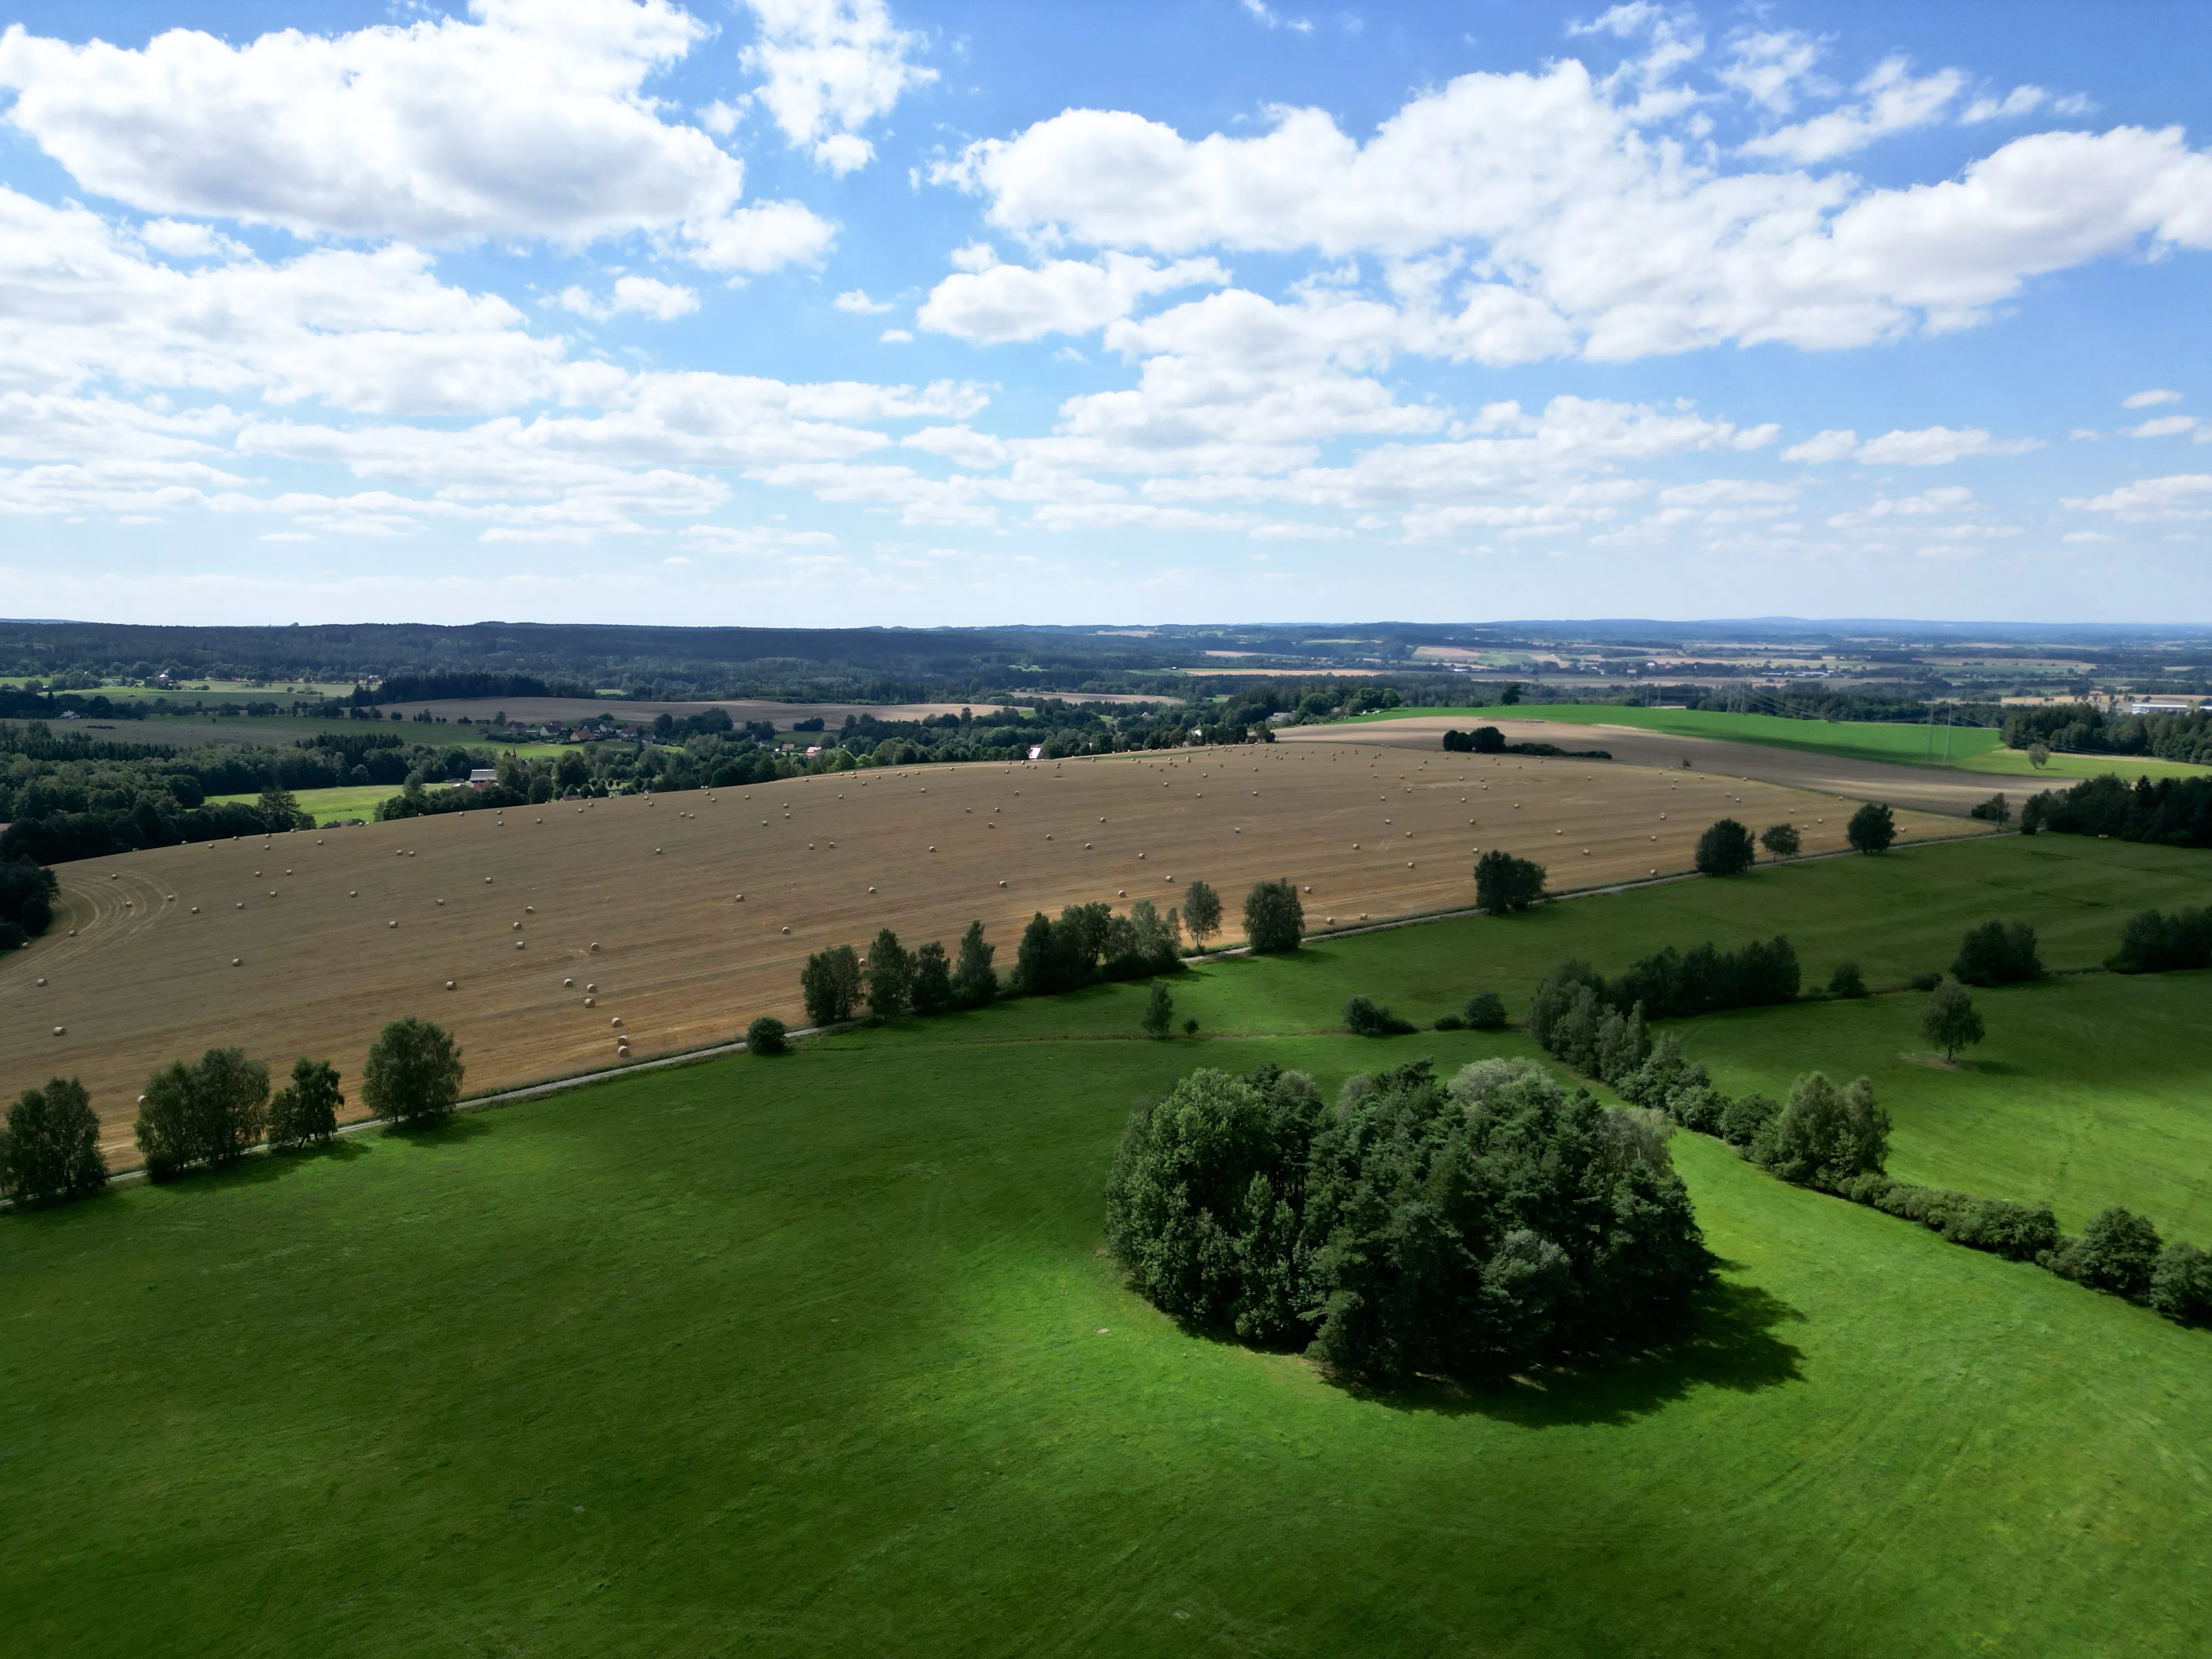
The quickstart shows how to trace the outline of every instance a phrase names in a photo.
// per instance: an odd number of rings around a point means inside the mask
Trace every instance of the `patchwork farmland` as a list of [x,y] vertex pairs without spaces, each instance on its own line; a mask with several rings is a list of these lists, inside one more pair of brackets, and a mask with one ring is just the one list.
[[[163,849],[64,866],[61,913],[50,935],[0,967],[9,991],[0,1030],[0,1086],[12,1093],[57,1073],[78,1074],[92,1091],[111,1164],[130,1165],[136,1094],[154,1068],[214,1045],[237,1044],[282,1067],[300,1053],[334,1059],[352,1085],[374,1030],[403,1013],[436,1018],[460,1038],[472,1091],[520,1085],[613,1064],[619,1035],[639,1060],[731,1040],[756,1013],[798,1019],[797,969],[808,952],[894,927],[910,945],[984,921],[1006,970],[1029,915],[1089,900],[1175,902],[1193,878],[1214,883],[1231,913],[1253,880],[1286,875],[1305,887],[1309,926],[1321,930],[1468,906],[1474,854],[1495,846],[1547,864],[1556,891],[1688,871],[1697,836],[1717,817],[1799,825],[1808,854],[1839,851],[1852,804],[1838,796],[1698,773],[1587,762],[1420,753],[1395,747],[1284,744],[1010,765],[985,764],[826,775],[746,789],[544,805]],[[1903,845],[1968,830],[1962,819],[1900,811]]]

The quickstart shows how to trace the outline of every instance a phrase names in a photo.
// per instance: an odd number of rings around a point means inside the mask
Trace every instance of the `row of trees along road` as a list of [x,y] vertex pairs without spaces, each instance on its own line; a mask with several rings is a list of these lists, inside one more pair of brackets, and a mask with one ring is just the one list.
[[[1214,889],[1200,880],[1186,890],[1183,907],[1161,914],[1150,899],[1139,899],[1120,915],[1106,902],[1067,906],[1056,920],[1037,912],[1023,933],[1010,981],[1003,988],[981,921],[970,922],[954,958],[935,940],[910,951],[889,927],[879,931],[864,958],[849,945],[810,954],[800,972],[801,997],[811,1024],[825,1027],[862,1016],[878,1022],[983,1006],[1001,995],[1055,995],[1091,982],[1150,977],[1181,971],[1185,925],[1200,950],[1219,932],[1223,906]],[[1247,941],[1255,952],[1295,950],[1302,941],[1305,919],[1297,886],[1285,879],[1257,883],[1244,902]],[[781,1052],[781,1026],[762,1053]]]
[[[269,1067],[237,1048],[210,1048],[196,1065],[177,1060],[149,1079],[134,1131],[150,1180],[169,1181],[195,1165],[218,1169],[235,1164],[264,1139],[272,1151],[293,1151],[330,1140],[337,1132],[338,1110],[345,1104],[338,1073],[329,1061],[302,1057],[295,1062],[289,1084],[270,1097]],[[373,1117],[404,1127],[442,1121],[457,1103],[465,1071],[459,1050],[448,1032],[431,1022],[407,1017],[386,1024],[369,1048],[362,1072],[362,1099]]]
[[[197,1063],[174,1062],[150,1077],[140,1100],[134,1133],[149,1180],[166,1182],[196,1167],[219,1169],[234,1165],[264,1142],[273,1152],[295,1151],[331,1140],[345,1100],[338,1072],[328,1060],[302,1057],[295,1061],[288,1084],[271,1095],[269,1067],[237,1047],[208,1049]],[[27,1091],[9,1109],[0,1135],[0,1192],[17,1204],[35,1205],[86,1195],[104,1187],[108,1176],[99,1150],[99,1121],[78,1079],[55,1078],[42,1090]],[[433,1023],[408,1017],[386,1024],[369,1048],[362,1071],[362,1097],[373,1117],[401,1127],[434,1124],[457,1105],[465,1073],[460,1052],[449,1033]]]

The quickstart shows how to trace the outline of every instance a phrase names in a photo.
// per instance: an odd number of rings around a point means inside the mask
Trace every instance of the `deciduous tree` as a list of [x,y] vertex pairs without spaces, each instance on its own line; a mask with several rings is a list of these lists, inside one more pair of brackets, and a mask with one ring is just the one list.
[[387,1024],[370,1047],[362,1072],[362,1100],[374,1117],[406,1126],[435,1123],[450,1115],[458,1102],[465,1073],[461,1053],[450,1034],[434,1023],[408,1016]]
[[1729,817],[1715,822],[1701,835],[1695,851],[1695,867],[1700,874],[1720,877],[1735,876],[1751,868],[1755,860],[1755,850],[1751,835],[1741,823]]
[[1759,842],[1775,860],[1784,860],[1798,857],[1802,848],[1802,840],[1797,826],[1788,823],[1779,823],[1770,826],[1760,833]]
[[1248,943],[1255,954],[1297,951],[1303,940],[1304,909],[1296,885],[1286,879],[1259,882],[1252,888],[1244,903],[1243,921]]
[[1936,988],[1924,1011],[1921,1027],[1924,1039],[1942,1048],[1947,1061],[1954,1058],[1959,1048],[1984,1040],[1984,1024],[1965,988],[1954,978],[1947,975]]
[[1885,852],[1893,845],[1896,834],[1893,812],[1886,804],[1866,803],[1856,811],[1848,823],[1846,831],[1848,842],[1854,850],[1868,854]]
[[337,1112],[345,1103],[339,1086],[339,1075],[331,1062],[302,1057],[295,1060],[289,1085],[272,1096],[269,1107],[267,1136],[272,1150],[289,1150],[332,1139],[337,1132]]
[[106,1170],[98,1146],[99,1126],[86,1091],[76,1079],[55,1077],[42,1090],[26,1091],[9,1111],[4,1132],[0,1132],[0,1190],[16,1204],[31,1205],[75,1198],[99,1190],[106,1182]]
[[866,970],[866,1000],[869,1013],[874,1019],[887,1021],[901,1018],[911,1008],[915,969],[914,958],[890,928],[883,928],[871,945]]
[[1207,882],[1199,880],[1192,882],[1186,890],[1182,908],[1182,921],[1190,933],[1194,946],[1203,951],[1207,941],[1220,932],[1223,908],[1218,894]]

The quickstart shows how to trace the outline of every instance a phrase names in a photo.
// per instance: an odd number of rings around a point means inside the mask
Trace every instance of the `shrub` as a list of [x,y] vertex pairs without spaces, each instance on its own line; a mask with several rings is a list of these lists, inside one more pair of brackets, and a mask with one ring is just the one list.
[[1828,987],[1831,996],[1846,1000],[1863,998],[1868,993],[1860,969],[1855,962],[1846,961],[1838,964],[1832,974]]
[[1951,973],[1964,984],[1983,987],[2035,981],[2045,972],[2039,958],[2034,932],[2026,922],[2004,923],[1994,920],[1966,933]]
[[744,1038],[748,1053],[766,1057],[786,1054],[791,1050],[787,1029],[782,1021],[772,1016],[762,1016],[755,1018],[747,1026]]
[[1890,1119],[1875,1101],[1869,1080],[1862,1077],[1846,1090],[1839,1088],[1823,1073],[1815,1072],[1799,1078],[1761,1150],[1760,1160],[1786,1181],[1838,1190],[1855,1177],[1883,1171]]
[[1491,1061],[1463,1069],[1444,1087],[1425,1060],[1349,1081],[1331,1114],[1308,1079],[1269,1066],[1243,1079],[1200,1069],[1132,1118],[1108,1187],[1108,1243],[1139,1291],[1175,1317],[1271,1347],[1301,1344],[1332,1376],[1390,1385],[1427,1373],[1486,1379],[1547,1360],[1583,1359],[1636,1346],[1676,1327],[1707,1264],[1686,1194],[1650,1115],[1604,1109],[1584,1091],[1571,1097],[1534,1065]]
[[2063,1240],[2045,1261],[2051,1271],[2094,1288],[2139,1302],[2148,1300],[2160,1253],[2160,1240],[2151,1221],[2116,1206],[2100,1212],[2087,1224],[2081,1237]]
[[1416,1029],[1413,1024],[1394,1015],[1387,1006],[1377,1004],[1367,997],[1355,995],[1344,1005],[1342,1017],[1346,1026],[1352,1034],[1365,1036],[1395,1036],[1410,1034]]
[[1786,859],[1798,856],[1802,849],[1802,839],[1797,827],[1788,823],[1772,824],[1760,833],[1759,842],[1776,859]]
[[911,1004],[915,1014],[931,1017],[945,1012],[956,1004],[950,962],[941,942],[933,941],[921,945],[915,954]]
[[1919,992],[1933,992],[1942,981],[1943,976],[1930,970],[1912,975],[1908,981],[1910,989]]
[[2161,1251],[2153,1271],[2148,1294],[2149,1304],[2162,1315],[2188,1325],[2212,1324],[2212,1256],[2191,1244],[2176,1242]]
[[2125,924],[2118,949],[2105,965],[2117,973],[2142,973],[2196,969],[2212,966],[2212,908],[2182,909],[2167,917],[2154,908],[2136,914]]
[[295,1060],[289,1085],[271,1097],[269,1106],[267,1137],[272,1150],[289,1150],[332,1139],[337,1132],[337,1110],[344,1104],[337,1073],[330,1062],[301,1057]]
[[1936,986],[1923,1014],[1922,1032],[1927,1041],[1942,1048],[1947,1061],[1954,1058],[1958,1048],[1982,1041],[1985,1034],[1982,1016],[1973,1008],[1970,996],[1956,979],[1946,977]]
[[1722,1139],[1747,1152],[1759,1146],[1769,1133],[1783,1109],[1770,1097],[1753,1092],[1728,1103],[1719,1113],[1718,1133]]
[[457,1103],[465,1073],[460,1051],[449,1033],[434,1023],[409,1016],[387,1024],[370,1047],[363,1068],[362,1089],[363,1102],[374,1116],[403,1126],[434,1123],[449,1115]]
[[1729,817],[1714,823],[1701,835],[1695,852],[1695,867],[1700,874],[1719,877],[1737,876],[1751,868],[1755,860],[1755,849],[1751,835],[1741,823]]
[[2004,793],[1999,793],[1971,808],[1969,816],[1975,819],[2005,825],[2009,823],[2012,816],[2008,799]]
[[883,928],[871,945],[865,975],[866,1007],[872,1018],[881,1021],[895,1020],[910,1009],[915,971],[913,957],[890,928]]
[[802,999],[810,1024],[826,1027],[851,1018],[861,998],[861,972],[857,955],[850,945],[842,945],[809,955],[801,972]]
[[1496,992],[1483,992],[1472,996],[1462,1009],[1462,1018],[1468,1029],[1486,1031],[1503,1030],[1507,1026],[1507,1014],[1504,1000]]
[[1437,1031],[1453,1031],[1465,1029],[1465,1021],[1460,1015],[1448,1013],[1437,1018],[1433,1024],[1432,1029]]
[[1285,878],[1256,884],[1247,896],[1244,908],[1244,925],[1248,943],[1255,954],[1296,951],[1303,941],[1304,908],[1295,885]]
[[106,1170],[98,1146],[99,1125],[87,1093],[76,1079],[55,1077],[41,1090],[26,1091],[8,1112],[4,1133],[0,1133],[0,1191],[18,1205],[33,1205],[72,1199],[99,1190],[106,1183]]
[[1869,854],[1887,851],[1893,843],[1896,833],[1893,813],[1887,805],[1868,803],[1858,809],[1849,821],[1846,831],[1848,842],[1854,850]]
[[1165,1040],[1172,1030],[1173,1000],[1166,984],[1155,979],[1150,986],[1146,1006],[1140,1018],[1140,1025],[1146,1034],[1157,1040]]
[[1200,1022],[1194,1016],[1185,1019],[1182,1025],[1182,1030],[1186,1036],[1194,1036],[1200,1028]]
[[986,941],[984,930],[980,921],[972,921],[963,936],[951,981],[954,1004],[960,1008],[979,1008],[995,1000],[999,993],[998,975],[992,965],[995,947]]
[[1492,916],[1527,910],[1544,898],[1547,872],[1542,865],[1513,856],[1498,848],[1480,856],[1474,869],[1477,908]]

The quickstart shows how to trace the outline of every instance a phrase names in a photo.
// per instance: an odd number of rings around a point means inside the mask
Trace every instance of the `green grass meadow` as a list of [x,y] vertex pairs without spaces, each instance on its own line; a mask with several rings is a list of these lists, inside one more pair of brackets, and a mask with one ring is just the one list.
[[1763,714],[1602,705],[1520,704],[1472,708],[1403,708],[1356,718],[1349,723],[1378,723],[1415,716],[1453,716],[1474,720],[1547,720],[1568,724],[1626,726],[1674,735],[1742,742],[1890,763],[1944,766],[2007,776],[2079,779],[2117,771],[2129,777],[2204,776],[2207,769],[2182,763],[2132,757],[2053,754],[2039,773],[2025,752],[2006,749],[1994,729],[1905,723],[1810,720]]
[[[1878,986],[1948,961],[1963,927],[1996,914],[2033,921],[2054,968],[2094,964],[2133,908],[2203,896],[2200,854],[2016,836],[1812,864],[1322,942],[1289,958],[1201,966],[1174,985],[1202,1037],[1155,1044],[1135,1036],[1142,987],[1115,987],[612,1081],[412,1137],[389,1136],[0,1222],[0,1626],[23,1653],[630,1655],[714,1654],[1741,1655],[2197,1654],[2212,1604],[2212,1335],[1772,1178],[1699,1136],[1672,1143],[1722,1273],[1691,1340],[1610,1374],[1484,1392],[1366,1398],[1321,1382],[1304,1363],[1185,1334],[1129,1293],[1101,1250],[1101,1188],[1127,1109],[1195,1065],[1304,1066],[1328,1089],[1376,1065],[1534,1052],[1517,1032],[1355,1040],[1329,1028],[1353,990],[1425,1020],[1487,986],[1519,1013],[1536,978],[1570,952],[1611,970],[1656,946],[1788,931],[1816,975],[1850,953]],[[1729,1085],[1783,1088],[1806,1065],[1872,1076],[1898,1121],[1893,1169],[1906,1177],[2058,1202],[2063,1220],[2124,1200],[2208,1246],[2205,975],[2069,975],[1983,997],[1990,1039],[1957,1072],[1912,1060],[1919,997],[1905,992],[1686,1022],[1679,1034]]]
[[[295,791],[293,794],[301,810],[313,815],[318,826],[343,819],[374,820],[378,805],[401,792],[398,785],[348,785]],[[259,801],[258,793],[209,797],[210,804],[237,803],[251,805]]]

